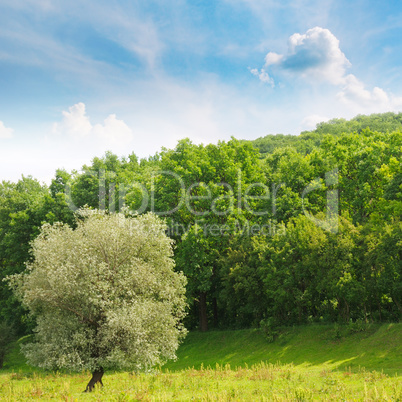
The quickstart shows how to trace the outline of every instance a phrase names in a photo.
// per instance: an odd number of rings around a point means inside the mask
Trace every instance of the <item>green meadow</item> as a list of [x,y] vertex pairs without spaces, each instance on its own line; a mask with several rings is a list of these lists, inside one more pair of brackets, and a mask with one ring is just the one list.
[[0,401],[50,400],[81,401],[288,401],[328,400],[333,401],[402,401],[402,324],[371,324],[357,326],[317,325],[283,328],[273,336],[260,330],[212,331],[207,333],[195,332],[190,333],[179,349],[177,361],[168,364],[149,373],[137,373],[107,372],[104,377],[104,386],[89,394],[82,393],[90,377],[90,373],[45,372],[28,366],[19,352],[19,340],[7,357],[4,368],[0,373]]

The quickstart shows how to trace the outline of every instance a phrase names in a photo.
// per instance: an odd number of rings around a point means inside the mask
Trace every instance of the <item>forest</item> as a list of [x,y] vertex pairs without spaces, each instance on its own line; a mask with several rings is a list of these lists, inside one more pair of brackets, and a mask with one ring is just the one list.
[[186,139],[179,141],[174,149],[163,148],[155,155],[140,160],[133,152],[122,158],[110,152],[73,171],[57,170],[49,186],[30,176],[23,177],[17,182],[3,181],[0,185],[0,327],[12,329],[17,336],[31,333],[36,321],[19,303],[3,278],[23,271],[31,259],[30,244],[38,235],[44,223],[62,222],[74,226],[74,212],[83,206],[134,215],[151,211],[166,220],[168,234],[175,242],[175,269],[184,273],[187,279],[186,292],[188,311],[184,324],[187,329],[233,329],[257,327],[271,328],[311,323],[399,322],[402,315],[402,114],[387,113],[356,117],[350,120],[338,119],[318,124],[315,130],[302,132],[299,136],[274,134],[251,141],[233,139],[215,144],[197,145]]

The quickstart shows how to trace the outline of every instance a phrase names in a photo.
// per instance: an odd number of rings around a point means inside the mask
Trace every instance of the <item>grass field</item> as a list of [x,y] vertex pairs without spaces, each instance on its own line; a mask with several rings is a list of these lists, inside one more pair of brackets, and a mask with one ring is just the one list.
[[0,400],[9,401],[39,400],[96,401],[225,401],[235,400],[256,401],[305,401],[312,400],[353,401],[402,401],[402,324],[385,324],[363,328],[324,326],[312,326],[289,328],[282,331],[274,342],[268,342],[262,331],[252,330],[230,331],[212,331],[208,333],[190,333],[178,352],[178,360],[148,374],[118,373],[106,373],[104,377],[104,388],[89,394],[82,393],[90,377],[89,373],[72,374],[37,371],[26,365],[16,346],[7,359],[5,369],[0,372]]

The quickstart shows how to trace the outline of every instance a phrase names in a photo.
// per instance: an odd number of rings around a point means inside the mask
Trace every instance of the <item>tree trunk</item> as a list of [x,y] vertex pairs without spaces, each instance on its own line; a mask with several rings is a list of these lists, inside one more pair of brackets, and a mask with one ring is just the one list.
[[208,331],[208,324],[207,311],[206,292],[201,292],[200,295],[199,303],[200,315],[200,328],[202,332],[204,332]]
[[400,312],[401,313],[402,313],[402,309],[401,306],[397,300],[397,298],[393,297],[392,298],[395,303],[397,307]]
[[347,316],[345,317],[346,319],[347,324],[350,320],[350,310],[349,305],[346,300],[345,298],[344,301],[346,306],[346,310],[345,315]]
[[83,392],[92,392],[92,391],[97,383],[100,383],[101,386],[103,386],[102,379],[104,372],[102,367],[99,367],[101,368],[95,370],[92,374],[92,377],[87,386],[85,391]]
[[366,325],[368,323],[367,316],[366,304],[364,301],[364,306],[365,320]]
[[217,328],[218,326],[218,318],[219,320],[218,313],[217,299],[215,296],[212,300],[213,312],[213,319],[214,327]]

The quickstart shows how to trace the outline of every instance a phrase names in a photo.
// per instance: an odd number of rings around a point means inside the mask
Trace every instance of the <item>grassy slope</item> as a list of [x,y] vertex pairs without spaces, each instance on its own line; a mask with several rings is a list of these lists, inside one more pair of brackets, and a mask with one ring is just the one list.
[[[323,368],[344,370],[346,368],[356,369],[360,366],[370,370],[384,371],[388,375],[402,375],[402,324],[394,324],[372,325],[364,332],[349,334],[347,328],[340,328],[341,338],[336,340],[336,332],[333,325],[315,325],[290,328],[285,331],[271,344],[260,330],[214,331],[205,333],[195,332],[190,332],[178,351],[178,361],[167,363],[163,368],[174,371],[190,368],[198,369],[203,365],[204,367],[229,364],[232,368],[249,366],[263,362],[301,365],[308,366],[322,366]],[[23,357],[19,351],[19,344],[25,340],[21,339],[6,358],[4,370],[17,372],[40,371],[27,366]]]
[[262,331],[252,330],[226,331],[216,331],[205,333],[194,332],[189,334],[184,342],[178,350],[178,360],[167,364],[164,368],[175,371],[190,367],[197,368],[210,366],[230,364],[232,368],[239,366],[251,365],[263,361],[273,363],[292,363],[299,365],[320,366],[342,370],[346,368],[357,369],[364,366],[367,370],[378,370],[391,375],[402,374],[402,324],[371,325],[365,332],[348,334],[347,328],[340,330],[343,335],[340,339],[336,339],[336,331],[333,326],[326,326],[318,325],[292,328],[287,330],[272,343],[268,343]]
[[[402,324],[371,325],[368,331],[350,334],[350,328],[341,328],[342,338],[334,340],[340,333],[331,326],[311,326],[288,329],[273,343],[269,343],[262,332],[254,330],[228,331],[214,331],[207,333],[190,333],[178,352],[179,360],[165,366],[165,373],[141,374],[107,372],[104,378],[105,387],[90,394],[82,394],[90,377],[89,373],[74,374],[46,372],[27,366],[24,359],[18,351],[18,343],[8,356],[5,369],[0,371],[0,401],[23,401],[35,399],[46,401],[60,400],[107,401],[139,400],[150,401],[201,401],[258,400],[262,401],[315,400],[354,400],[371,401],[402,400]],[[213,370],[182,369],[189,367],[198,368],[212,366]],[[269,364],[259,363],[266,360]]]

